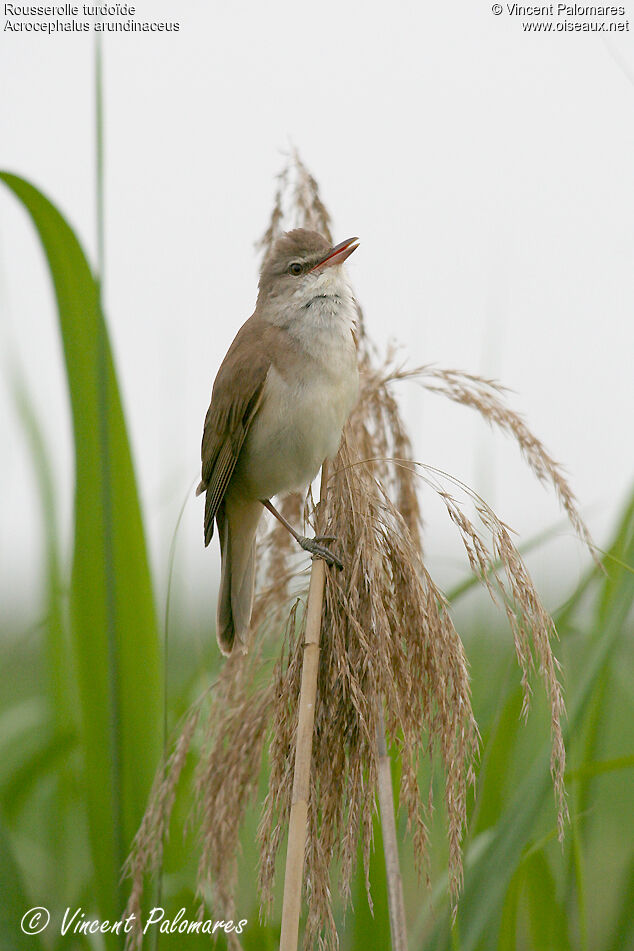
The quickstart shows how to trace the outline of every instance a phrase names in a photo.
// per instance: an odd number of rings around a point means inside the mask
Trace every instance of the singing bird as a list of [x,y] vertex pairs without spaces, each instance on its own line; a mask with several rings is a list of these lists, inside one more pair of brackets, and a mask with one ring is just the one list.
[[221,550],[221,577],[217,611],[217,640],[225,656],[237,649],[245,650],[254,597],[256,531],[265,507],[277,517],[306,551],[341,567],[339,560],[319,539],[302,537],[269,502],[274,495],[308,487],[325,459],[336,454],[344,425],[358,395],[358,371],[355,335],[356,306],[343,263],[358,246],[357,237],[333,246],[318,232],[298,228],[280,236],[263,262],[255,311],[239,330],[220,367],[214,383],[202,439],[202,476],[196,495],[206,492],[204,523],[205,546],[211,542],[216,522]]

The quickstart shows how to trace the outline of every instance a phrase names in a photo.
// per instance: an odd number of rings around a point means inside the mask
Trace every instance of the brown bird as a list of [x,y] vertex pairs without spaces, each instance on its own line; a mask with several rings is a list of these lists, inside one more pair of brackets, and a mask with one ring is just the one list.
[[336,453],[345,423],[358,395],[358,374],[355,336],[356,304],[342,263],[359,245],[356,237],[332,247],[319,233],[299,228],[281,235],[262,264],[256,310],[239,330],[217,373],[205,422],[202,443],[202,478],[196,493],[206,492],[204,524],[205,546],[211,542],[216,521],[221,549],[221,578],[217,612],[217,638],[221,651],[228,656],[237,647],[245,652],[254,596],[256,532],[264,506],[281,521],[306,551],[341,567],[337,557],[321,543],[330,539],[312,539],[299,535],[270,503],[272,496],[306,487],[314,478],[324,460]]

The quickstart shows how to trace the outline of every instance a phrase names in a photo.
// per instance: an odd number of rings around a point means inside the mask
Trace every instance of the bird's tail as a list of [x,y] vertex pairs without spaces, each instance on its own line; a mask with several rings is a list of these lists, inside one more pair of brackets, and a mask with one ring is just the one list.
[[255,566],[255,541],[257,528],[263,509],[260,502],[236,502],[227,496],[221,504],[216,515],[221,551],[221,577],[217,611],[217,640],[222,653],[228,656],[235,650],[246,652],[248,644],[248,633],[254,598]]

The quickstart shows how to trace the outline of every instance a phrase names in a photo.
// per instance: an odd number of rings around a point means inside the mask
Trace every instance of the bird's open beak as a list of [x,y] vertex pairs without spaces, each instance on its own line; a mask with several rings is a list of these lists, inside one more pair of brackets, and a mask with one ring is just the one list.
[[330,249],[324,258],[313,267],[310,271],[320,271],[328,267],[341,264],[356,250],[359,245],[359,238],[353,237],[344,241]]

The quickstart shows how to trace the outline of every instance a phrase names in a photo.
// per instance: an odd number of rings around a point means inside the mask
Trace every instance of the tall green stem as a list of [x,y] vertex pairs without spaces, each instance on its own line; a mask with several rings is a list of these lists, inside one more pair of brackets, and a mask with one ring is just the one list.
[[126,855],[123,834],[123,820],[121,812],[121,738],[118,655],[116,625],[116,582],[114,570],[112,493],[111,488],[111,460],[109,427],[108,346],[103,315],[103,289],[105,278],[105,236],[103,67],[101,35],[97,32],[95,42],[95,72],[96,224],[97,260],[95,279],[99,317],[97,324],[97,363],[96,372],[98,384],[99,432],[102,465],[101,500],[104,522],[104,553],[108,656],[109,668],[112,799],[114,823],[113,836],[119,867],[123,866]]

